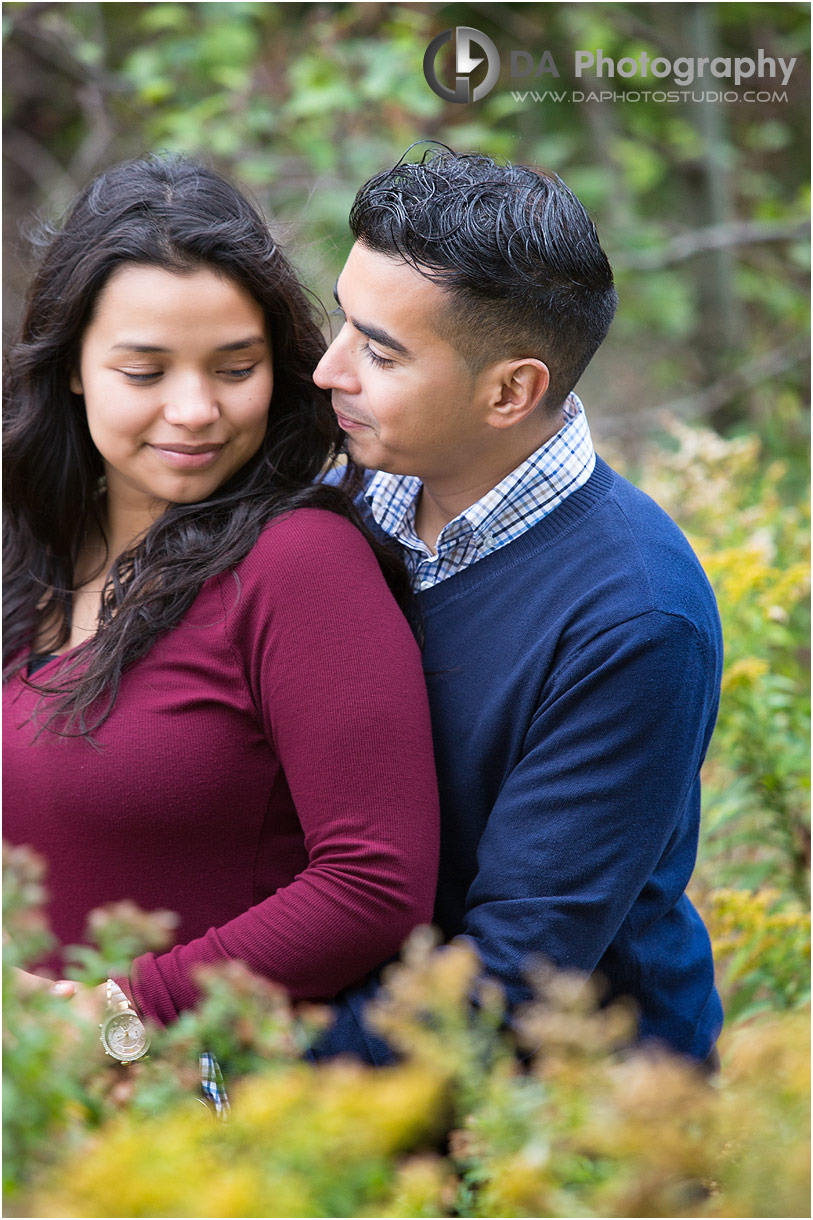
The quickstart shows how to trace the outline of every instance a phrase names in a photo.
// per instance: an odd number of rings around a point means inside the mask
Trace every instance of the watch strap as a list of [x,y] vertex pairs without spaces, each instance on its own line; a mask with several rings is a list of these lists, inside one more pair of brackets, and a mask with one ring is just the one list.
[[121,987],[113,979],[107,979],[106,984],[106,997],[108,1014],[118,1012],[122,1012],[131,1009],[131,1003]]
[[[106,1053],[122,1064],[132,1062],[146,1054],[149,1048],[149,1038],[146,1033],[142,1020],[124,991],[113,979],[107,979],[105,987],[106,1003],[106,1016],[100,1027],[102,1045]],[[116,1017],[125,1013],[136,1022],[141,1032],[141,1047],[133,1056],[125,1056],[116,1052],[108,1037],[110,1027],[114,1024]]]

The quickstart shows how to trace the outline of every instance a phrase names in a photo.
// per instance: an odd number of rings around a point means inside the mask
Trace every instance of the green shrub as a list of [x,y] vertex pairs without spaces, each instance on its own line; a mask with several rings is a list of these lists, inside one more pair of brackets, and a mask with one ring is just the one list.
[[[47,1216],[672,1216],[799,1215],[809,1190],[806,1138],[809,1085],[808,1013],[797,1009],[736,1023],[724,1041],[722,1082],[713,1088],[684,1060],[626,1050],[633,1016],[625,1005],[599,1009],[583,979],[550,971],[537,974],[537,996],[507,1032],[497,989],[477,983],[477,960],[463,944],[437,950],[424,929],[408,941],[403,962],[390,968],[373,1020],[404,1058],[397,1067],[373,1070],[347,1060],[314,1067],[301,1061],[300,1050],[319,1023],[314,1013],[295,1014],[281,993],[237,966],[207,973],[203,1006],[157,1037],[150,1060],[128,1067],[100,1066],[91,1028],[85,1044],[65,1042],[65,1001],[46,995],[33,1010],[7,981],[6,1106],[9,1201],[15,1214]],[[219,1122],[195,1099],[197,1050],[216,1034],[229,1077],[232,1107],[228,1122]],[[5,886],[11,931],[43,927],[36,911],[41,895],[30,855],[17,853],[10,859]],[[758,953],[760,918],[770,940],[772,908],[719,896],[721,946],[732,945],[732,929]],[[787,989],[788,963],[779,998],[785,1008],[798,1000]],[[744,967],[733,981],[736,990],[750,976]],[[472,1009],[467,998],[480,986],[479,1006]],[[802,955],[801,926],[791,945]]]
[[[639,481],[683,526],[704,563],[718,597],[727,645],[719,723],[704,773],[704,822],[694,894],[710,928],[727,1020],[721,1043],[723,1075],[711,1085],[683,1060],[627,1051],[633,1014],[623,1005],[600,1009],[583,979],[539,971],[534,1001],[507,1030],[499,990],[477,982],[477,962],[463,945],[438,950],[426,929],[413,935],[398,966],[391,967],[373,1019],[403,1056],[400,1066],[374,1071],[349,1062],[308,1067],[301,1053],[327,1017],[320,1009],[292,1009],[283,993],[235,963],[202,975],[203,1003],[155,1038],[150,1058],[127,1068],[99,1063],[98,1032],[70,1016],[70,1004],[49,994],[21,995],[14,972],[47,952],[42,863],[24,848],[4,854],[4,1185],[8,1214],[63,1216],[799,1216],[809,1205],[809,1026],[808,801],[809,681],[803,648],[807,619],[807,508],[788,501],[779,464],[764,465],[756,439],[722,440],[713,433],[671,422],[667,448],[647,451]],[[82,978],[94,983],[146,948],[160,948],[171,930],[172,916],[121,905],[91,915],[89,934],[95,944],[76,953]],[[216,1052],[226,1073],[233,1108],[226,1124],[217,1121],[196,1100],[200,1049]]]
[[[647,446],[631,476],[670,513],[687,534],[711,581],[720,609],[725,645],[725,661],[719,717],[705,767],[702,840],[696,885],[703,887],[726,885],[755,889],[766,884],[796,896],[806,906],[809,898],[810,834],[809,800],[810,684],[809,652],[810,618],[810,511],[808,498],[790,494],[787,466],[779,461],[765,462],[759,438],[749,435],[725,440],[710,429],[663,420],[664,443]],[[613,463],[623,469],[623,459],[614,454]]]

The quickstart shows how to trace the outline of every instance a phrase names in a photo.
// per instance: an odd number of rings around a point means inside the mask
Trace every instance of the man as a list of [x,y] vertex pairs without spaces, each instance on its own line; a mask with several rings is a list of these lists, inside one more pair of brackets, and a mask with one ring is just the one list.
[[[466,936],[513,1006],[529,996],[525,968],[536,958],[603,977],[611,995],[631,996],[638,1009],[640,1038],[655,1040],[698,1062],[709,1061],[722,1020],[707,932],[684,892],[695,862],[700,805],[699,773],[717,712],[722,646],[714,596],[686,540],[664,512],[597,458],[574,385],[607,333],[617,302],[611,270],[586,211],[558,177],[527,168],[497,165],[488,157],[440,153],[419,164],[400,164],[362,186],[349,217],[355,242],[335,289],[345,324],[315,371],[316,384],[328,388],[352,458],[372,472],[364,493],[364,508],[374,526],[399,542],[412,573],[421,615],[442,810],[442,849],[435,919],[446,938]],[[362,1008],[370,987],[344,997],[324,1051],[350,1050],[382,1062],[383,1047],[364,1027]]]

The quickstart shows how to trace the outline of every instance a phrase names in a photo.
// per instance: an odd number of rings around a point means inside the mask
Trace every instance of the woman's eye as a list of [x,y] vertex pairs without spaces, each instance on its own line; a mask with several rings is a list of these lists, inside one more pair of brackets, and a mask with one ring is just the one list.
[[371,348],[369,344],[365,344],[363,350],[364,353],[375,366],[388,369],[392,368],[394,364],[394,360],[382,357]]
[[257,366],[257,362],[248,367],[232,369],[221,370],[220,374],[234,380],[242,380],[248,378],[254,371]]
[[[164,374],[162,370],[149,372],[139,372],[123,369],[122,373],[131,383],[140,384],[146,384],[154,381]],[[257,366],[257,361],[249,367],[217,370],[217,375],[233,381],[242,381],[251,376]]]
[[120,370],[129,381],[137,383],[146,383],[155,379],[161,375],[159,371],[147,372],[135,372],[127,370]]

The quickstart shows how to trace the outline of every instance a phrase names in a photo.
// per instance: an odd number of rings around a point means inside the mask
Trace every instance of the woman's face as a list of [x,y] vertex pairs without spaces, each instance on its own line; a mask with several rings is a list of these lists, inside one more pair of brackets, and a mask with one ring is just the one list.
[[83,335],[79,367],[71,377],[71,390],[84,396],[90,435],[105,464],[109,511],[120,508],[147,524],[171,503],[193,503],[208,497],[258,451],[265,433],[273,384],[272,357],[263,311],[254,298],[234,282],[206,268],[183,275],[152,266],[125,264],[111,275],[97,299],[95,315]]

